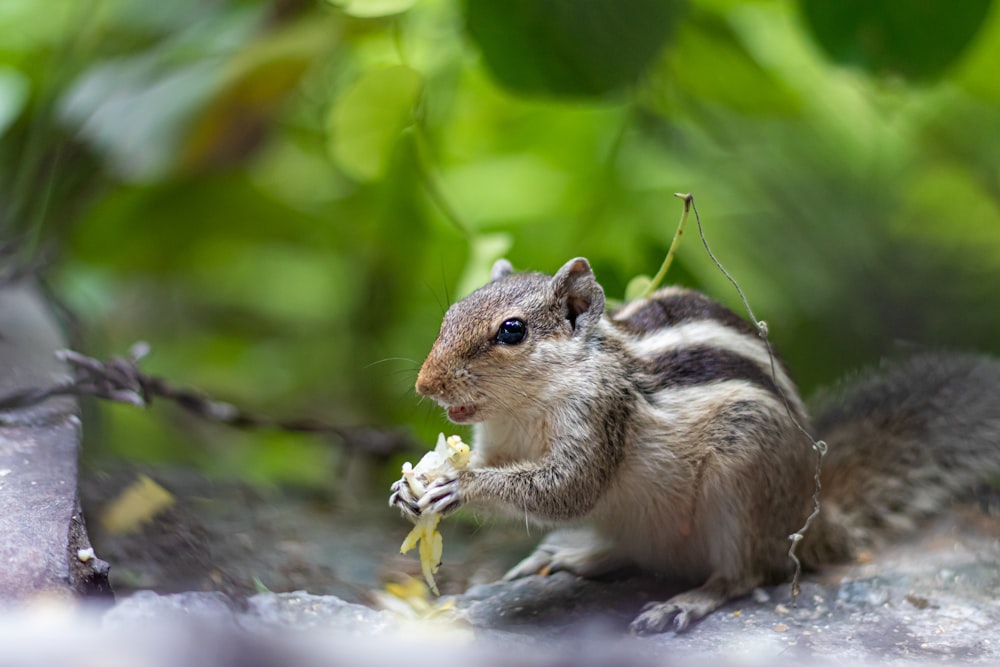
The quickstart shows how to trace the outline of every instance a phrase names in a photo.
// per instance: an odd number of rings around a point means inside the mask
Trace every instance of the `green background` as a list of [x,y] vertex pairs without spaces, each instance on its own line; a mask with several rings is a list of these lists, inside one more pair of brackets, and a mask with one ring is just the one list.
[[[447,305],[483,282],[494,259],[507,255],[518,268],[553,271],[572,256],[587,255],[609,296],[621,299],[632,276],[656,271],[682,211],[674,192],[693,192],[713,250],[738,279],[805,392],[910,345],[1000,351],[995,282],[1000,262],[1000,13],[991,1],[801,2],[706,0],[357,0],[306,1],[9,0],[0,11],[0,234],[19,243],[21,261],[49,257],[47,284],[77,317],[76,347],[94,356],[121,354],[137,339],[153,345],[144,369],[254,411],[408,430],[429,446],[446,423],[436,406],[416,398],[411,386]],[[327,489],[336,483],[340,454],[325,438],[272,433],[249,434],[209,426],[164,405],[147,412],[111,405],[89,422],[88,457],[194,464],[214,475]],[[704,253],[691,225],[668,280],[696,287],[737,308],[736,293]]]

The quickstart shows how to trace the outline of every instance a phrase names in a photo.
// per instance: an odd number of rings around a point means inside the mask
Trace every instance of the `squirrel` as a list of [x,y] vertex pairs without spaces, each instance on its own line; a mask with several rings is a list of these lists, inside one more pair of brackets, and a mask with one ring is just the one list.
[[509,579],[557,569],[592,578],[628,566],[690,580],[694,587],[663,602],[648,604],[630,626],[635,634],[682,631],[726,602],[761,586],[789,580],[794,570],[788,542],[814,510],[816,455],[807,432],[823,438],[828,448],[821,467],[821,506],[797,546],[797,556],[808,570],[850,558],[909,528],[956,496],[1000,473],[1000,362],[988,357],[928,352],[853,379],[819,398],[812,421],[790,375],[752,324],[698,291],[671,286],[606,313],[605,295],[586,258],[574,258],[553,275],[515,272],[505,259],[494,264],[491,281],[451,307],[416,380],[416,392],[443,405],[451,422],[474,426],[473,453],[469,468],[431,483],[419,499],[402,483],[393,484],[390,502],[412,519],[428,509],[445,515],[465,505],[552,526],[586,524],[583,543],[563,545],[549,538],[505,576]]

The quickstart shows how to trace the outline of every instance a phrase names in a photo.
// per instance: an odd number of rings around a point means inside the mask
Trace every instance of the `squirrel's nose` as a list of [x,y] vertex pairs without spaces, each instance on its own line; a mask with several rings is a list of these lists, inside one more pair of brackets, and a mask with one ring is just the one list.
[[422,396],[433,396],[440,393],[441,387],[440,377],[428,371],[426,366],[421,368],[415,386],[416,392]]

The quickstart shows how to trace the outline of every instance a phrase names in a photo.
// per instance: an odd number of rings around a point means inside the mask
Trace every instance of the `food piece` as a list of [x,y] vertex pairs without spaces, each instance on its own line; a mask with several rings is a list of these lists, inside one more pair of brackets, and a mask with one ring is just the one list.
[[[438,478],[450,476],[467,466],[470,458],[470,448],[456,435],[446,438],[442,432],[439,436],[435,449],[426,453],[415,467],[408,462],[404,464],[401,471],[404,479],[415,496],[422,496],[426,490],[426,486]],[[439,592],[433,576],[438,570],[443,550],[443,539],[437,528],[440,518],[439,514],[430,511],[422,513],[415,525],[402,543],[400,551],[405,554],[419,544],[419,553],[422,572],[431,590],[437,595]]]
[[437,530],[437,526],[440,520],[440,515],[433,513],[426,513],[418,519],[416,524],[405,539],[400,549],[401,553],[406,553],[419,544],[419,554],[423,576],[435,596],[440,594],[433,575],[438,571],[443,550],[443,537]]

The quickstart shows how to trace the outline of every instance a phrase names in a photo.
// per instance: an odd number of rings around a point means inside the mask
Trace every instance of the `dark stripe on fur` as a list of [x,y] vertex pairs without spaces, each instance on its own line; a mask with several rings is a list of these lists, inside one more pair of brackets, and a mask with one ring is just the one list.
[[772,410],[767,409],[758,402],[752,401],[736,401],[726,405],[710,418],[710,423],[705,427],[704,436],[707,441],[711,441],[718,452],[722,454],[738,455],[747,451],[746,441],[754,439],[771,442],[779,442],[785,425],[775,420],[775,415]]
[[688,291],[659,297],[654,296],[625,319],[619,319],[612,313],[612,321],[621,328],[633,334],[648,334],[660,329],[686,322],[702,320],[711,320],[738,331],[752,335],[757,335],[756,329],[748,322],[726,307],[697,292]]
[[660,356],[641,365],[638,371],[646,377],[640,377],[639,382],[645,393],[650,394],[666,388],[692,386],[734,380],[742,380],[750,382],[780,397],[780,391],[769,374],[752,360],[738,354],[723,349],[707,346],[695,346],[669,350]]

